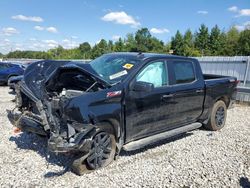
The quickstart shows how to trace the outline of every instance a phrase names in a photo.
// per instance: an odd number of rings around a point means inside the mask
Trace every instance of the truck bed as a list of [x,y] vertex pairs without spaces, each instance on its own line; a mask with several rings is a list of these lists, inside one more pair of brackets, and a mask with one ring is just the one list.
[[[237,81],[237,78],[236,77],[228,76],[215,75],[211,74],[203,74],[203,77],[205,82],[205,86],[208,87],[215,86],[219,87],[222,85],[220,84],[225,84],[224,86]],[[226,88],[224,89],[228,89],[230,88]]]
[[224,78],[229,79],[233,79],[234,77],[229,76],[225,76],[210,74],[203,74],[204,80],[220,79]]
[[212,104],[219,99],[221,99],[225,101],[227,107],[229,107],[231,103],[235,100],[236,96],[236,87],[238,82],[236,77],[229,76],[225,76],[209,74],[203,74],[205,85],[205,93],[204,108],[203,115],[207,116],[213,105],[210,104]]

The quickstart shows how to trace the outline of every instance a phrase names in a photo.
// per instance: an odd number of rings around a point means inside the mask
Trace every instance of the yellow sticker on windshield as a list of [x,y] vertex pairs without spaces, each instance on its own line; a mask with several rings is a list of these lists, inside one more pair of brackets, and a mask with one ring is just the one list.
[[130,69],[135,65],[131,64],[128,63],[124,65],[123,68],[128,69]]

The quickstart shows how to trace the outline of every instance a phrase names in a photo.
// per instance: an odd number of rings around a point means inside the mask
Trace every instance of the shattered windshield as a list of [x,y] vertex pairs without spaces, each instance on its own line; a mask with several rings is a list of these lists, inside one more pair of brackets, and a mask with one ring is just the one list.
[[134,65],[140,61],[134,56],[122,55],[106,54],[108,55],[104,55],[90,62],[91,67],[97,72],[100,77],[101,77],[106,81],[111,84],[118,82],[125,78],[128,74],[133,68]]

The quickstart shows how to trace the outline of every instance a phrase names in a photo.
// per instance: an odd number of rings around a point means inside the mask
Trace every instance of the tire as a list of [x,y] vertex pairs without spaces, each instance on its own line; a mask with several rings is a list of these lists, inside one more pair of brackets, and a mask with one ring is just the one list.
[[223,128],[225,125],[227,114],[227,108],[225,102],[221,100],[218,100],[213,106],[212,110],[208,123],[204,125],[205,128],[212,131],[217,131]]
[[[116,151],[116,140],[113,131],[111,133],[109,128],[107,129],[108,128],[105,129],[101,128],[93,138],[93,142],[91,146],[91,148],[87,157],[85,156],[79,158],[74,160],[71,167],[72,171],[78,175],[82,175],[90,172],[107,166],[114,160]],[[110,127],[110,125],[105,123],[106,124],[101,126],[103,127],[107,126],[106,125]]]

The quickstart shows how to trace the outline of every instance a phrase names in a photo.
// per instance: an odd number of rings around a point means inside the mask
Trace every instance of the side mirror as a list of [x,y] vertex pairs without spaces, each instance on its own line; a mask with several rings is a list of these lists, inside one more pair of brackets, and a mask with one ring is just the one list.
[[149,92],[153,90],[154,89],[154,85],[151,83],[139,81],[137,82],[135,82],[132,87],[132,90],[138,92]]

